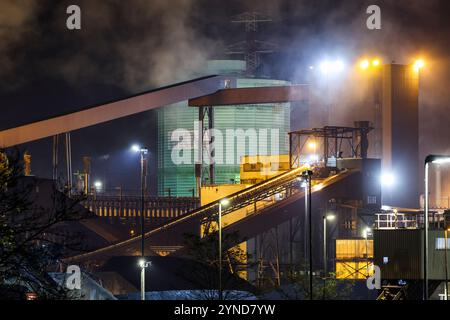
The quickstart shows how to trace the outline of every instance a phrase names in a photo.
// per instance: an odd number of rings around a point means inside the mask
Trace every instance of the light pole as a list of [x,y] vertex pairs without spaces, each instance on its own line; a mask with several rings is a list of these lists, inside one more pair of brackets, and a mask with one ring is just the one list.
[[100,181],[98,180],[94,182],[94,188],[96,192],[100,192],[101,191],[103,187],[103,183]]
[[303,252],[304,256],[303,256],[305,264],[305,273],[307,273],[306,266],[306,262],[308,259],[308,245],[307,240],[308,228],[307,224],[308,218],[308,213],[307,209],[308,205],[308,187],[307,183],[303,177],[298,177],[299,181],[301,181],[301,185],[300,183],[301,188],[304,188],[305,209],[304,216],[304,245]]
[[312,254],[312,225],[311,194],[312,196],[311,187],[311,180],[313,173],[311,170],[307,170],[302,173],[303,178],[306,183],[307,192],[305,192],[305,213],[307,213],[308,226],[308,230],[309,242],[308,240],[309,248],[309,256],[308,260],[309,264],[309,296],[310,300],[313,300],[313,277]]
[[307,274],[308,270],[306,263],[308,259],[308,206],[308,184],[305,177],[304,178],[304,173],[297,178],[300,183],[300,187],[305,189],[304,190],[305,207],[304,216],[304,245],[303,249],[304,269],[305,274]]
[[[141,258],[145,265],[146,261],[144,260],[145,252],[145,227],[144,229],[145,221],[144,209],[145,207],[145,200],[146,178],[147,173],[146,166],[146,156],[148,152],[148,149],[139,147],[138,145],[134,145],[130,148],[135,152],[140,152],[140,169],[141,175],[140,173],[141,181],[141,201],[140,212],[141,220],[140,218],[141,230]],[[145,301],[145,267],[141,267],[141,299]]]
[[323,264],[324,276],[323,295],[323,299],[325,299],[325,289],[327,274],[327,220],[331,221],[335,219],[335,215],[331,214],[329,214],[323,216]]
[[151,266],[151,262],[147,262],[144,258],[141,258],[139,261],[139,265],[141,269],[141,300],[145,300],[145,271],[147,267]]
[[424,278],[423,283],[423,300],[428,300],[428,239],[429,217],[429,168],[430,164],[443,164],[450,163],[450,156],[438,155],[428,155],[425,159],[425,173],[424,208],[424,251],[423,266],[424,270],[423,274]]
[[229,204],[229,202],[227,199],[223,199],[219,202],[218,223],[219,243],[219,300],[223,300],[223,294],[222,289],[223,291],[222,284],[222,206],[225,206]]
[[445,245],[444,247],[445,251],[445,290],[445,299],[443,300],[448,300],[448,259],[447,255],[448,245],[447,246],[448,238],[448,230],[450,230],[446,227],[444,231],[444,235]]

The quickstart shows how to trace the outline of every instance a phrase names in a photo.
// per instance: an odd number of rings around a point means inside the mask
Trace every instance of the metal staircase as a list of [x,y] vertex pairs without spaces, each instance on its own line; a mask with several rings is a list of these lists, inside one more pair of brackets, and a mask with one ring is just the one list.
[[382,291],[378,297],[377,296],[377,300],[406,300],[407,296],[407,286],[398,286],[388,285],[382,287]]

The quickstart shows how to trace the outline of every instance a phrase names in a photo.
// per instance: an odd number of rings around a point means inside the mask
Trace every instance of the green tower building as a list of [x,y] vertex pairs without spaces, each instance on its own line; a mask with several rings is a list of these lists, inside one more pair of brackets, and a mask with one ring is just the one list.
[[[219,132],[222,139],[216,136],[216,143],[215,184],[238,183],[240,170],[239,155],[272,154],[287,154],[289,150],[288,133],[290,129],[290,106],[288,102],[281,104],[267,104],[232,106],[222,106],[214,109],[214,120],[213,127]],[[191,196],[196,193],[195,167],[192,149],[192,163],[175,164],[172,157],[173,149],[180,142],[172,140],[172,133],[176,130],[183,129],[191,134],[191,142],[187,144],[193,149],[194,129],[195,122],[198,121],[198,108],[188,107],[187,101],[158,109],[158,160],[157,169],[158,181],[158,195],[162,196],[170,194],[174,196]],[[246,68],[245,61],[235,60],[213,60],[208,62],[207,70],[203,74],[213,74],[232,75],[237,78],[236,87],[257,87],[266,86],[289,85],[289,82],[280,80],[248,78],[243,77]],[[233,138],[232,133],[239,135],[245,134],[245,143],[239,139]],[[255,146],[250,137],[255,138],[255,133],[257,138],[257,146]],[[235,155],[235,159],[230,163],[229,158],[230,154]],[[218,149],[217,140],[222,140],[223,144]],[[208,184],[208,181],[202,182]]]

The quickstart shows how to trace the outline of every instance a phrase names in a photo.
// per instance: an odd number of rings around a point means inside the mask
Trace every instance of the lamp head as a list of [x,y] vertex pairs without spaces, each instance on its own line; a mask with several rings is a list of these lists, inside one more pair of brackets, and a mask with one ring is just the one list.
[[100,181],[95,181],[94,183],[94,187],[97,189],[101,189],[103,185],[104,184]]
[[135,152],[139,152],[141,149],[141,147],[137,144],[133,144],[131,147],[131,151]]
[[391,172],[385,172],[384,174],[383,172],[380,178],[380,182],[383,187],[393,187],[396,183],[396,179],[397,181],[395,174]]
[[150,266],[151,264],[151,262],[147,261],[143,258],[141,258],[140,260],[139,258],[138,264],[140,268],[146,268]]
[[450,163],[450,156],[442,155],[428,155],[425,160],[425,164],[430,163],[439,164],[443,164]]
[[425,63],[423,59],[419,59],[415,61],[413,66],[415,71],[417,72],[425,66]]
[[367,239],[370,232],[372,231],[371,228],[368,227],[364,229],[363,232],[363,236],[366,240]]
[[360,68],[364,70],[369,68],[370,64],[368,60],[366,59],[362,61],[361,60],[359,67],[360,65]]

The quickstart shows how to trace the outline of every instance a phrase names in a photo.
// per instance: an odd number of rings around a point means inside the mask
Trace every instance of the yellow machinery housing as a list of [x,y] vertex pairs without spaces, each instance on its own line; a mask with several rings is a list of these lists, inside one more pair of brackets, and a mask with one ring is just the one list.
[[373,266],[373,240],[367,239],[336,239],[336,263],[335,267],[337,279],[348,279],[359,280],[366,279],[374,273]]

